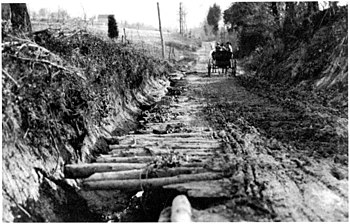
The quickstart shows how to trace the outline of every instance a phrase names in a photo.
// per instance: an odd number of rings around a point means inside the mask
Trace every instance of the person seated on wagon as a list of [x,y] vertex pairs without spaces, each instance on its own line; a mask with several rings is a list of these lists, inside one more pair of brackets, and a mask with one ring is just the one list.
[[213,53],[217,51],[217,49],[218,43],[217,43],[214,45],[215,44],[211,45],[211,50],[209,54],[210,59],[211,58]]
[[220,46],[220,51],[226,51],[226,49],[223,43],[221,43]]
[[231,44],[232,43],[228,42],[227,41],[226,46],[227,51],[231,52],[232,53],[233,53],[233,49]]
[[215,50],[216,52],[221,51],[221,46],[219,42],[217,42],[215,48]]

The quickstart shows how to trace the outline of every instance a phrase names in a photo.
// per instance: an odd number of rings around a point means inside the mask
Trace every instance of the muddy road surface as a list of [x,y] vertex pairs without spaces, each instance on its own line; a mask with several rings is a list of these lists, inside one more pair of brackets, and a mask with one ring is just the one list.
[[[131,199],[127,207],[111,213],[106,219],[117,221],[157,221],[161,212],[161,221],[167,221],[169,208],[174,197],[179,194],[186,194],[193,208],[192,221],[348,221],[348,171],[347,140],[347,118],[336,117],[338,124],[337,135],[340,140],[336,143],[325,140],[322,144],[335,148],[333,153],[323,154],[312,145],[319,145],[320,141],[311,137],[298,139],[292,139],[291,129],[302,125],[308,120],[308,116],[298,117],[300,112],[283,106],[272,100],[265,94],[258,94],[243,87],[239,77],[245,75],[243,69],[238,66],[238,77],[225,77],[216,73],[208,78],[206,65],[210,48],[210,43],[204,43],[198,54],[197,63],[191,71],[174,73],[170,78],[171,84],[165,97],[151,108],[146,108],[138,119],[139,125],[138,129],[124,136],[115,137],[109,144],[110,153],[98,157],[94,163],[74,165],[68,167],[71,178],[78,178],[82,193],[102,191],[109,192],[127,192]],[[329,113],[313,113],[321,119]]]

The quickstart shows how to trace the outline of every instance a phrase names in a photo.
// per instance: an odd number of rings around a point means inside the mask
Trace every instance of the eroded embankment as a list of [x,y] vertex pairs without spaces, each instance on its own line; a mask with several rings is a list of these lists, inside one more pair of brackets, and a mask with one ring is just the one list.
[[4,36],[2,46],[2,65],[3,69],[2,90],[3,98],[2,102],[3,114],[2,151],[3,221],[101,221],[100,215],[89,212],[86,203],[76,192],[74,181],[64,181],[63,176],[63,168],[64,164],[85,162],[93,159],[95,154],[103,152],[110,135],[128,131],[135,125],[133,121],[143,107],[149,106],[163,96],[169,83],[166,78],[169,68],[166,64],[146,56],[129,46],[123,46],[110,42],[80,31],[58,33],[48,29],[34,34],[33,38],[35,42],[29,39]]
[[179,194],[187,194],[194,209],[194,221],[219,221],[230,220],[221,214],[217,215],[212,211],[205,210],[214,204],[226,200],[230,195],[226,188],[230,185],[229,180],[225,178],[227,169],[221,158],[221,143],[219,139],[213,138],[213,133],[206,122],[197,114],[204,107],[203,98],[193,96],[198,89],[193,89],[194,85],[200,78],[195,76],[184,77],[183,73],[177,73],[170,76],[171,85],[166,96],[153,107],[143,111],[138,120],[139,124],[136,130],[124,136],[113,136],[115,142],[108,144],[109,152],[98,156],[92,163],[79,164],[66,166],[66,178],[76,178],[80,188],[79,194],[86,198],[90,209],[105,214],[106,221],[146,221],[169,220],[164,211],[159,219],[162,210],[171,204],[174,197]]

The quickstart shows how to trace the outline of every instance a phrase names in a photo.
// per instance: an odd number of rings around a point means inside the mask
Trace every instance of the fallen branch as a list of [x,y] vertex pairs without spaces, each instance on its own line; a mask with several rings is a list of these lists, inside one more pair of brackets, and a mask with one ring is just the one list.
[[78,73],[80,72],[70,70],[62,66],[51,62],[47,60],[41,59],[34,59],[21,57],[13,55],[9,55],[12,57],[21,60],[33,62],[48,64],[49,65],[57,68],[67,72],[71,74],[75,74],[81,78],[85,80],[86,80],[86,78],[80,74]]
[[22,206],[18,203],[17,202],[6,190],[6,189],[3,188],[3,190],[6,196],[14,203],[15,203],[15,204],[27,217],[31,219],[32,217],[30,213]]
[[22,45],[23,43],[22,42],[14,41],[8,41],[10,42],[5,42],[1,43],[2,46],[2,50],[3,52],[6,47],[10,47],[18,45]]
[[14,39],[18,41],[25,42],[33,42],[29,39],[26,39],[20,38],[9,34],[7,35],[13,39]]
[[88,190],[113,190],[118,189],[123,190],[134,191],[141,190],[146,187],[159,187],[172,184],[189,182],[194,181],[215,180],[223,178],[222,174],[208,172],[206,173],[195,174],[185,175],[180,175],[172,177],[158,178],[144,179],[118,180],[96,181],[83,182],[81,186]]
[[52,55],[54,54],[47,49],[41,46],[40,46],[33,42],[28,42],[26,43],[25,43],[20,46],[20,50],[25,47],[27,47],[38,50],[42,51],[46,53],[48,53]]
[[19,85],[15,79],[6,71],[3,69],[2,70],[3,74],[7,76],[18,88],[19,86]]
[[14,41],[6,42],[2,43],[2,49],[3,51],[5,47],[10,47],[18,45],[22,45],[19,47],[19,51],[26,47],[41,51],[45,53],[47,53],[53,56],[55,56],[54,53],[53,53],[47,49],[43,47],[28,39],[22,39],[17,37],[11,36],[12,38],[17,40],[18,41]]
[[48,64],[59,69],[72,73],[74,72],[70,70],[69,70],[66,68],[57,64],[51,62],[47,60],[42,59],[38,59],[26,58],[13,55],[10,55],[11,57],[21,60],[33,62],[39,63],[43,63]]
[[130,163],[93,163],[91,164],[70,164],[65,166],[64,173],[67,178],[84,178],[89,176],[95,173],[101,172],[118,171],[146,168],[147,164],[143,163],[144,164]]

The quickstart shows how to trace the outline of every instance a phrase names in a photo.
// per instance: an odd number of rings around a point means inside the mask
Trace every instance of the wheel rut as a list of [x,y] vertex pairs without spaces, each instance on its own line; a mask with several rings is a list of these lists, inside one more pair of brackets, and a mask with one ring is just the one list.
[[[309,157],[302,151],[298,151],[292,146],[260,133],[258,128],[233,108],[229,110],[222,105],[244,105],[248,113],[260,115],[269,113],[286,114],[283,121],[265,121],[274,124],[280,122],[295,122],[289,119],[292,113],[264,98],[244,89],[234,77],[229,78],[216,75],[210,78],[204,72],[205,54],[209,48],[208,42],[199,53],[200,62],[195,67],[201,72],[188,74],[174,73],[170,78],[171,85],[167,94],[158,103],[143,111],[138,119],[139,125],[137,129],[124,136],[115,136],[109,140],[108,153],[97,157],[92,164],[66,165],[66,178],[78,178],[79,186],[83,192],[95,192],[99,195],[111,196],[111,192],[123,193],[128,192],[126,197],[133,200],[127,208],[108,219],[122,221],[158,221],[169,221],[169,207],[175,195],[186,194],[192,206],[192,217],[193,221],[328,221],[348,221],[348,180],[346,168],[327,159]],[[238,65],[238,75],[245,74]],[[143,196],[136,197],[135,192],[143,192]]]
[[[334,162],[332,157],[328,158],[313,156],[306,149],[298,149],[287,142],[277,140],[277,136],[270,136],[263,132],[261,127],[266,123],[272,127],[276,123],[280,123],[294,116],[293,112],[270,100],[248,91],[240,85],[237,78],[224,79],[218,76],[211,78],[211,82],[204,83],[201,88],[205,90],[204,94],[209,103],[204,111],[204,115],[217,129],[225,131],[227,135],[224,140],[226,144],[226,152],[232,151],[233,155],[228,162],[237,164],[232,170],[233,174],[231,178],[233,185],[245,190],[233,192],[232,202],[241,203],[237,199],[238,194],[245,202],[234,208],[232,217],[239,217],[237,221],[245,220],[256,221],[348,221],[348,187],[347,166]],[[255,123],[252,118],[252,113],[256,116],[265,117],[264,123]],[[280,128],[278,135],[292,130]],[[268,114],[274,114],[275,119],[269,120]],[[253,208],[250,212],[247,207]],[[290,122],[298,122],[291,119]]]
[[80,188],[84,191],[119,190],[134,193],[141,191],[163,188],[167,191],[175,191],[179,194],[186,194],[193,203],[203,207],[203,200],[212,202],[218,199],[227,198],[229,193],[226,188],[230,181],[226,178],[225,161],[221,155],[223,141],[208,125],[204,119],[199,116],[198,111],[202,110],[205,103],[203,98],[193,98],[192,86],[200,77],[192,75],[186,77],[181,73],[175,73],[170,79],[172,84],[169,93],[151,109],[143,111],[138,120],[139,124],[138,129],[123,136],[115,136],[107,142],[114,142],[108,145],[109,153],[98,156],[92,163],[66,165],[65,174],[67,178],[78,178]]

